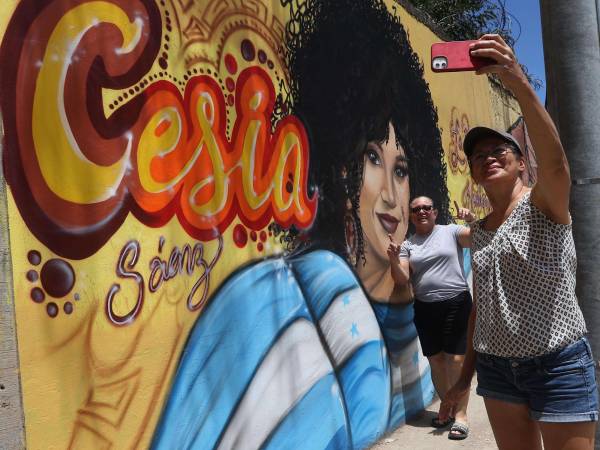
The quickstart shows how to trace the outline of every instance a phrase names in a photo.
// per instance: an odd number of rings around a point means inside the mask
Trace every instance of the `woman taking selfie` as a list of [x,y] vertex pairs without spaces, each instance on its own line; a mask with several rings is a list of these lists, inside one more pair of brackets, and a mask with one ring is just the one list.
[[474,307],[470,316],[468,349],[460,379],[446,395],[440,415],[442,421],[469,389],[473,372],[477,369],[478,381],[477,393],[482,396],[499,449],[542,449],[542,440],[545,449],[593,449],[595,426],[598,419],[598,403],[593,358],[585,336],[586,326],[575,295],[576,260],[569,213],[570,175],[567,161],[555,126],[526,79],[510,47],[497,35],[485,35],[470,47],[472,56],[491,58],[497,63],[478,70],[477,74],[494,73],[515,96],[520,106],[538,160],[538,181],[532,189],[525,187],[520,177],[525,168],[523,156],[517,142],[509,134],[483,127],[475,127],[465,137],[464,146],[474,181],[483,186],[492,205],[492,213],[472,226],[472,263],[474,283]]

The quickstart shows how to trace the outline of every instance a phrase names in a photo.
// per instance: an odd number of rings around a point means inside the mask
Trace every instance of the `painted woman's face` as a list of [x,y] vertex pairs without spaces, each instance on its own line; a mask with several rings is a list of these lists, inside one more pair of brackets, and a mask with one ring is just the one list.
[[365,239],[365,255],[367,259],[367,264],[375,257],[388,261],[387,251],[390,233],[398,244],[404,240],[408,224],[408,216],[407,211],[410,194],[409,190],[408,167],[407,159],[403,148],[396,143],[395,131],[390,122],[388,139],[384,143],[369,142],[365,154],[362,186],[360,191],[359,210],[359,216]]

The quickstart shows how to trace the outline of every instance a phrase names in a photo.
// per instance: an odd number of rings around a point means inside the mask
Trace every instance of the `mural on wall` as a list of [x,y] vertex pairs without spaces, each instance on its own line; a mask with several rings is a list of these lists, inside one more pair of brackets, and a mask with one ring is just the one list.
[[[407,235],[409,193],[430,192],[446,215],[448,198],[444,180],[443,154],[436,122],[437,118],[419,61],[411,49],[404,28],[383,3],[324,0],[289,5],[292,11],[284,52],[290,76],[289,96],[283,99],[284,108],[301,118],[310,134],[310,183],[319,194],[319,204],[314,224],[298,246],[299,254],[279,263],[267,262],[246,268],[232,287],[215,294],[215,304],[234,304],[259,279],[269,294],[254,300],[254,307],[277,312],[283,307],[281,292],[291,289],[285,301],[298,297],[281,316],[260,320],[281,337],[267,336],[268,350],[261,346],[257,354],[215,356],[215,345],[206,345],[215,329],[208,309],[193,328],[154,440],[157,448],[181,447],[268,448],[363,448],[422,408],[432,399],[432,387],[412,323],[412,295],[408,286],[394,286],[386,251],[391,233],[399,242]],[[213,409],[215,402],[225,402],[214,386],[235,390],[217,420]],[[243,377],[218,381],[226,366],[243,364]],[[301,348],[289,348],[288,340],[297,340],[300,326],[307,337]],[[313,359],[297,368],[298,361],[284,361],[278,351],[294,354],[294,360]],[[295,377],[273,374],[289,367]],[[344,257],[345,261],[314,248],[326,249]],[[241,329],[236,348],[247,334]],[[220,317],[219,330],[229,328]],[[217,434],[206,432],[216,426]]]
[[478,185],[471,179],[470,174],[468,161],[463,149],[463,141],[465,136],[472,126],[469,119],[469,115],[465,112],[461,112],[457,107],[453,106],[451,110],[450,122],[449,126],[451,138],[448,148],[448,155],[450,173],[454,175],[463,176],[467,180],[461,194],[461,204],[470,209],[477,217],[483,217],[491,212],[491,206],[482,187]]
[[[27,443],[30,448],[364,448],[424,408],[435,394],[414,326],[411,287],[394,285],[386,252],[390,234],[399,242],[409,233],[408,204],[411,197],[427,194],[437,204],[441,223],[450,221],[449,194],[482,215],[489,205],[469,179],[461,141],[469,126],[469,114],[462,105],[451,108],[440,123],[450,123],[450,143],[444,153],[437,112],[423,66],[394,3],[375,0],[10,0],[0,16],[0,103],[4,125],[3,169],[8,185],[16,318]],[[467,182],[465,189],[448,193],[446,167],[449,175]]]

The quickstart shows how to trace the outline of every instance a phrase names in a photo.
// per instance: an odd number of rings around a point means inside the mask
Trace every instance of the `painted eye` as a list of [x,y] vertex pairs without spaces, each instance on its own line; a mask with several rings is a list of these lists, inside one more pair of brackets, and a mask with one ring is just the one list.
[[381,160],[378,155],[377,152],[371,149],[367,149],[366,154],[367,157],[372,164],[377,165],[381,165]]
[[401,165],[397,165],[394,169],[394,175],[399,178],[403,178],[407,176],[408,174],[408,167]]

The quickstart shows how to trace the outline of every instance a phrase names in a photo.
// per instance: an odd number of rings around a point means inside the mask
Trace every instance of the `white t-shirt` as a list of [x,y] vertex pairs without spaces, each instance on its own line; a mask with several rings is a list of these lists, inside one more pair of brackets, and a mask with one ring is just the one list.
[[451,224],[449,225],[435,225],[431,233],[426,236],[414,234],[402,243],[400,253],[400,258],[408,258],[411,271],[411,277],[415,298],[424,302],[436,302],[450,299],[469,289],[465,276],[463,265],[463,251],[458,241],[458,237],[463,227],[458,225]]

